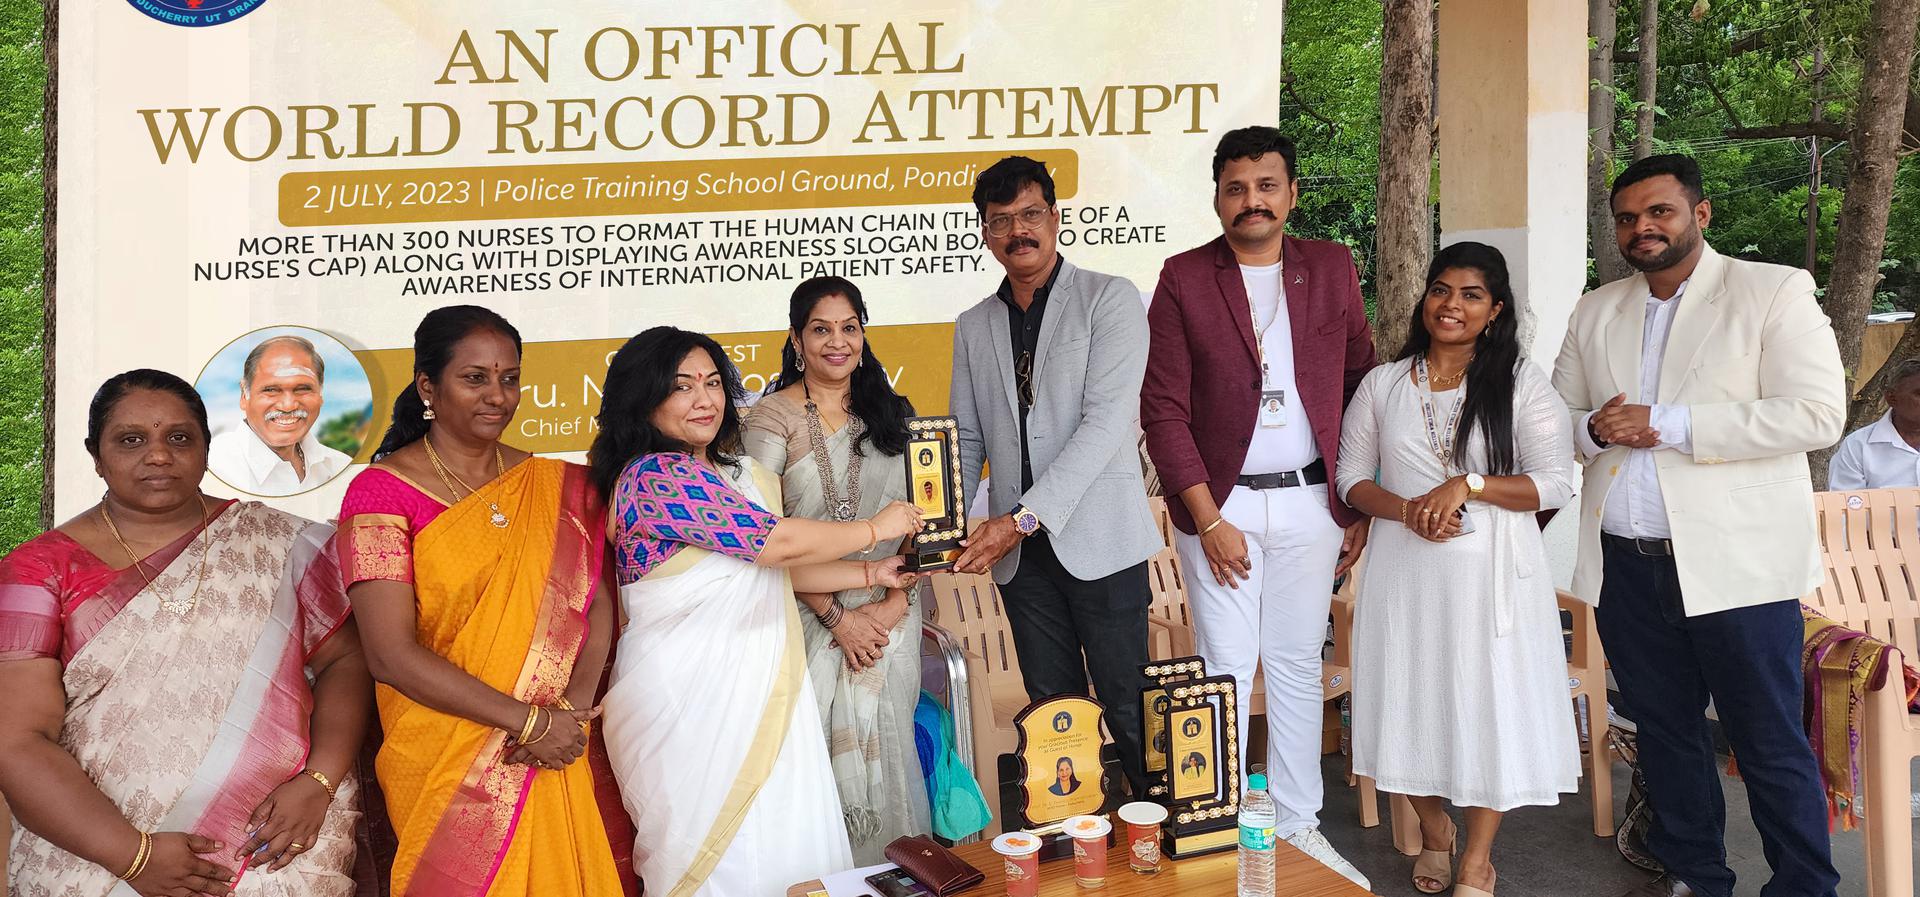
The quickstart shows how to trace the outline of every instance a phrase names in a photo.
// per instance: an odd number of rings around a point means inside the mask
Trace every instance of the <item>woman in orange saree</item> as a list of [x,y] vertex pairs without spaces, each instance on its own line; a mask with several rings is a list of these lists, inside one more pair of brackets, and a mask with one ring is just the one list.
[[393,894],[439,897],[618,897],[623,887],[594,795],[594,777],[584,761],[594,696],[612,636],[612,603],[603,599],[604,512],[583,467],[531,456],[498,443],[519,402],[519,337],[510,324],[486,309],[459,305],[430,312],[416,331],[415,382],[396,400],[394,419],[372,466],[354,479],[343,501],[338,546],[343,575],[364,631],[384,736],[374,767],[399,844],[392,872]]

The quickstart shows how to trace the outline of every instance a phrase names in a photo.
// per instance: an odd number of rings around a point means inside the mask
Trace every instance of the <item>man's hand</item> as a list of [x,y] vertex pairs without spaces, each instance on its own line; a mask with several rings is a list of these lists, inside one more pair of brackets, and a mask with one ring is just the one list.
[[1219,585],[1237,590],[1239,581],[1250,578],[1250,563],[1245,535],[1229,522],[1222,519],[1209,531],[1199,537],[1211,573]]
[[954,569],[962,573],[977,574],[986,573],[1023,539],[1009,514],[989,518],[972,532],[961,544],[965,550],[955,562]]
[[1362,517],[1359,521],[1345,527],[1341,549],[1335,571],[1336,578],[1348,572],[1357,561],[1367,541],[1370,530],[1370,518]]
[[1638,449],[1650,449],[1659,446],[1659,434],[1650,424],[1651,407],[1643,404],[1627,404],[1622,393],[1612,398],[1589,418],[1590,435],[1604,445],[1618,445]]

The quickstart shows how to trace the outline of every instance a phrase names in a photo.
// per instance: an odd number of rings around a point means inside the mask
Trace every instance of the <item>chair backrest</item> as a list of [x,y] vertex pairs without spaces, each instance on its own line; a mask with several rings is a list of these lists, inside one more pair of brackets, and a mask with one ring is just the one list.
[[1910,664],[1920,658],[1920,547],[1920,488],[1900,488],[1816,493],[1815,502],[1825,579],[1814,593],[1802,599],[1825,616],[1897,646]]
[[1188,599],[1180,562],[1174,550],[1169,547],[1156,552],[1148,561],[1150,597],[1149,614],[1172,624],[1184,627],[1192,627],[1188,609]]
[[1010,684],[1015,689],[1023,687],[1017,655],[998,588],[989,574],[964,574],[948,570],[929,577],[928,592],[931,596],[931,615],[934,622],[960,640],[966,650],[979,656],[986,662],[990,682]]

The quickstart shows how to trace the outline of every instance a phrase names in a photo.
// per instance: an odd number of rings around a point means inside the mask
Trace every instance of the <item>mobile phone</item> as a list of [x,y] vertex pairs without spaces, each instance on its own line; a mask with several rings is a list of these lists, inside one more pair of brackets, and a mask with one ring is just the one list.
[[1462,535],[1474,532],[1474,526],[1472,517],[1466,513],[1465,507],[1456,510],[1455,515],[1459,523],[1458,535]]
[[865,877],[865,881],[884,897],[938,897],[935,892],[909,875],[905,870],[896,868],[892,870]]

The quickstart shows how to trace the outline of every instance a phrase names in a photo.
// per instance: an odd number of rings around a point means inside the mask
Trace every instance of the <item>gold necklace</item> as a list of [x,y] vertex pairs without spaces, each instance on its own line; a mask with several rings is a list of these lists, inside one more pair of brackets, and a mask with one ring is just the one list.
[[[177,614],[184,614],[197,605],[197,598],[207,578],[207,566],[211,551],[211,526],[205,524],[210,513],[205,497],[203,493],[199,496],[202,507],[203,541],[205,542],[193,592],[184,601],[173,597],[161,598],[163,608]],[[153,578],[148,572],[143,559],[135,555],[120,533],[104,499],[100,506],[101,515],[111,535],[131,560],[149,588],[153,585]]]
[[[429,439],[423,437],[422,442],[431,465],[447,487],[457,502],[462,499],[454,484],[465,489],[469,498],[477,491],[445,466]],[[506,528],[511,522],[496,502],[489,500],[487,503],[491,512],[490,523],[497,528]],[[498,476],[504,476],[506,469],[500,448],[496,445],[494,451]]]
[[[1432,387],[1440,389],[1449,389],[1455,387],[1465,378],[1474,356],[1470,355],[1466,363],[1457,373],[1444,377],[1436,374],[1428,373],[1428,379]],[[1430,361],[1428,365],[1429,371],[1432,366]]]

